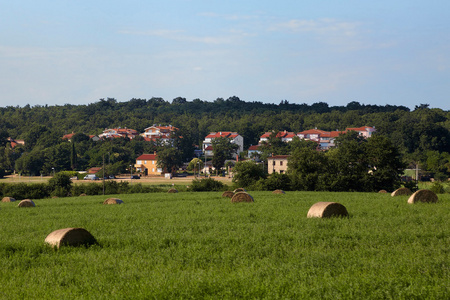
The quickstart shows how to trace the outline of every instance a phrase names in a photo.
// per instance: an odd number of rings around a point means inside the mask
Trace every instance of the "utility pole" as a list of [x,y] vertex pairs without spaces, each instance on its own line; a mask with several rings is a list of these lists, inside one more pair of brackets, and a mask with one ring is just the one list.
[[102,167],[103,173],[102,179],[103,183],[103,195],[105,195],[105,162],[104,153],[103,155],[103,169]]

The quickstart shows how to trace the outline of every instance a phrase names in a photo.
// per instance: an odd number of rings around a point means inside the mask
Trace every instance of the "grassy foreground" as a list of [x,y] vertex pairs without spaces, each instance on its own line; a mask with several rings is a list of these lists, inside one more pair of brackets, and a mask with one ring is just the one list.
[[[240,299],[447,299],[450,294],[450,194],[439,195],[439,203],[408,205],[406,196],[393,198],[388,194],[304,192],[289,192],[284,195],[274,195],[269,192],[251,192],[256,202],[233,204],[219,192],[168,194],[164,193],[120,195],[123,205],[101,205],[106,196],[99,196],[36,200],[36,208],[17,208],[17,203],[0,203],[0,299]],[[44,244],[45,237],[52,231],[68,227],[84,227],[98,239],[99,245],[79,248],[69,247],[53,250]],[[318,219],[307,219],[306,214],[311,205],[319,201],[336,201],[345,205],[350,214],[350,218]]]

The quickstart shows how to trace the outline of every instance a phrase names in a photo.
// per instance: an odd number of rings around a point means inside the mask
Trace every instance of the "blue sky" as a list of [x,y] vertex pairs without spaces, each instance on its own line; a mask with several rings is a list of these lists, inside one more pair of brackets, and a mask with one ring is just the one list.
[[357,101],[363,104],[402,105],[412,108],[423,103],[450,111],[450,0],[417,1],[413,0],[377,1],[354,0],[344,1],[297,0],[293,1],[254,1],[176,0],[166,1],[34,0],[0,1],[0,106],[87,104],[109,97],[122,101],[138,98],[161,97],[168,101],[180,96],[190,101],[197,98],[207,101],[234,96],[246,101],[306,103],[325,102],[332,106]]

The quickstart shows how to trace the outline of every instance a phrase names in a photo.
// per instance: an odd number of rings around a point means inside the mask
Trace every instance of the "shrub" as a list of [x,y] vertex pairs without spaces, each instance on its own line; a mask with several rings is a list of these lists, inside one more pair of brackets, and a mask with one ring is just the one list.
[[222,182],[215,180],[211,178],[207,178],[205,179],[198,180],[198,179],[193,180],[191,186],[189,187],[189,191],[219,191],[224,190],[225,186]]
[[286,174],[273,173],[266,179],[260,179],[255,185],[254,184],[252,189],[256,190],[271,191],[279,189],[282,190],[291,190],[291,182],[290,177]]
[[445,192],[444,186],[440,183],[438,182],[434,182],[430,188],[428,189],[437,194],[444,194]]
[[48,184],[50,191],[54,191],[57,189],[60,191],[57,193],[61,193],[67,195],[67,193],[71,190],[72,184],[71,176],[72,175],[67,172],[58,172],[49,180]]
[[243,161],[237,163],[233,170],[234,174],[233,182],[238,186],[243,187],[247,187],[252,185],[262,178],[264,179],[266,176],[262,165],[258,165],[253,161]]

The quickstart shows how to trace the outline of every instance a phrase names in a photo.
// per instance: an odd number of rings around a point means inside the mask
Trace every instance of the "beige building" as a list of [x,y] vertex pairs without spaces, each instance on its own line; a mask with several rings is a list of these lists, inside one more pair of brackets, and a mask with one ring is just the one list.
[[153,154],[143,154],[136,159],[136,163],[134,166],[138,172],[142,172],[145,176],[150,175],[162,175],[163,171],[162,169],[157,167],[157,156],[156,152]]
[[268,174],[276,173],[280,173],[281,174],[286,173],[287,169],[289,155],[277,155],[268,158]]

